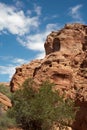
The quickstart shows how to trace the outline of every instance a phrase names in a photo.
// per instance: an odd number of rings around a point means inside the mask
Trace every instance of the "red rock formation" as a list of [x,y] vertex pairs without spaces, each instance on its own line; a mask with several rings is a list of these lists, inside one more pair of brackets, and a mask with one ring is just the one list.
[[0,94],[0,103],[3,104],[3,109],[6,110],[8,109],[6,108],[12,107],[12,104],[10,99],[5,95],[1,93]]
[[61,93],[65,92],[67,96],[67,97],[71,98],[75,100],[77,105],[79,105],[81,109],[79,115],[78,113],[76,117],[78,122],[74,123],[74,128],[75,126],[76,130],[87,130],[87,27],[86,25],[78,24],[67,24],[63,29],[56,32],[53,32],[49,35],[48,36],[44,46],[45,46],[46,55],[44,59],[40,60],[36,60],[31,62],[31,63],[24,65],[16,69],[16,72],[13,77],[10,84],[11,86],[11,91],[15,91],[16,89],[20,88],[21,84],[29,77],[32,77],[35,81],[37,84],[36,88],[38,88],[39,84],[43,83],[41,82],[48,79],[56,84],[55,89],[58,89]]
[[[10,98],[7,97],[5,94],[3,94],[2,92],[0,92],[0,104],[3,104],[3,107],[2,108],[3,110],[7,110],[9,107],[12,107],[12,104]],[[8,87],[8,89],[10,89],[10,87],[9,87],[9,82],[0,82],[0,85],[2,85],[0,86],[1,87],[1,86],[4,87],[5,86],[5,87]],[[5,88],[4,89],[5,89]],[[6,88],[7,89],[7,88]]]
[[16,73],[14,74],[12,79],[10,83],[11,89],[11,91],[15,91],[16,89],[20,88],[23,82],[29,77],[31,77],[29,78],[33,77],[35,68],[41,63],[41,60],[37,60],[33,61],[28,64],[22,65],[21,67],[17,67],[16,69]]

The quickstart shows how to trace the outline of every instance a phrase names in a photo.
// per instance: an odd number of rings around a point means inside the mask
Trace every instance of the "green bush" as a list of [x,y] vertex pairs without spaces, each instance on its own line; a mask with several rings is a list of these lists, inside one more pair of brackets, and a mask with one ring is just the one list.
[[[0,104],[0,130],[7,130],[7,129],[16,125],[16,123],[15,119],[11,118],[7,115],[7,113],[4,109],[5,105],[1,103]],[[9,98],[11,98],[11,94],[9,88],[6,86],[2,84],[0,86],[0,93],[4,94],[5,95]]]
[[74,119],[75,113],[73,110],[74,106],[74,104],[70,99],[64,100],[64,96],[60,96],[58,92],[59,91],[52,91],[54,84],[51,83],[47,81],[43,83],[42,84],[37,92],[33,89],[34,81],[33,83],[32,79],[27,79],[22,86],[22,89],[17,91],[13,94],[12,100],[13,102],[13,106],[10,110],[9,112],[9,116],[12,117],[16,118],[17,123],[22,126],[23,129],[26,130],[48,130],[52,128],[54,122],[57,122],[61,124],[61,126],[65,125],[68,120],[70,120]]
[[1,103],[0,106],[0,130],[8,130],[6,129],[11,128],[15,126],[16,126],[16,122],[14,118],[10,118],[7,114],[8,113],[4,111],[4,112],[1,111],[2,107]]

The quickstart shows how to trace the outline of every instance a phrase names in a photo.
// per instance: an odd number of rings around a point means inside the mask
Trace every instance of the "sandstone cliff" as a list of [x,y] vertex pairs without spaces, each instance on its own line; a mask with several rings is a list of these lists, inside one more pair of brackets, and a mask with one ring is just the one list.
[[44,45],[46,54],[45,58],[41,60],[37,60],[33,61],[30,63],[17,68],[16,67],[16,71],[10,83],[11,89],[11,91],[15,91],[16,89],[20,88],[22,84],[28,77],[32,77],[37,84],[36,89],[38,89],[39,85],[43,81],[48,79],[56,84],[55,89],[58,89],[60,92],[61,93],[65,92],[67,97],[70,98],[74,99],[76,103],[76,105],[80,106],[80,110],[77,114],[76,119],[76,121],[73,126],[74,126],[75,130],[87,130],[87,27],[86,25],[78,24],[66,24],[64,28],[56,32],[52,32],[52,33],[48,35],[46,41]]

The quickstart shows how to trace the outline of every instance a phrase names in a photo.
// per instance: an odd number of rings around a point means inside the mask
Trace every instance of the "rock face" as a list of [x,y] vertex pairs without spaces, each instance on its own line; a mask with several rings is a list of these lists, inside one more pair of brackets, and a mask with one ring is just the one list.
[[1,93],[0,94],[0,103],[3,104],[3,108],[1,109],[6,110],[10,107],[12,107],[12,104],[10,99],[5,95]]
[[36,89],[38,89],[39,85],[43,82],[41,81],[47,80],[47,79],[56,84],[55,89],[58,89],[60,92],[61,93],[65,92],[67,97],[70,98],[74,99],[76,103],[76,105],[80,106],[80,110],[77,114],[76,119],[76,121],[73,126],[75,129],[76,130],[87,130],[87,27],[86,25],[78,24],[66,24],[64,28],[56,32],[53,32],[49,35],[48,36],[44,45],[46,54],[45,58],[41,60],[37,60],[33,61],[30,63],[17,68],[16,67],[16,72],[13,77],[10,84],[11,88],[11,91],[14,91],[20,87],[26,78],[27,79],[28,77],[32,77],[35,81],[37,84]]
[[10,83],[11,89],[12,92],[21,87],[22,84],[29,76],[30,78],[33,77],[35,69],[36,67],[37,69],[37,65],[38,67],[41,62],[41,60],[36,60],[34,61],[30,62],[32,63],[22,65],[21,67],[17,67],[16,70],[16,71]]
[[[9,108],[12,107],[11,99],[4,94],[0,91],[0,106],[2,103],[2,107],[0,107],[1,110],[2,108],[2,112],[4,109],[5,111]],[[0,82],[0,85],[7,87],[8,87],[9,90],[9,82]]]

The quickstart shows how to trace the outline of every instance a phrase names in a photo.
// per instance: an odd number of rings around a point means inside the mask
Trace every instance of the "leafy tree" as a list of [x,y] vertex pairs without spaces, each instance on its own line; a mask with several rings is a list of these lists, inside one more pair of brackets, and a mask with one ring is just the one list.
[[74,119],[75,113],[73,109],[74,107],[74,103],[69,99],[64,100],[64,96],[60,96],[58,92],[58,91],[52,91],[54,84],[51,83],[47,81],[42,83],[39,90],[37,92],[33,89],[33,85],[35,85],[32,79],[27,79],[22,86],[22,89],[17,91],[13,94],[12,100],[13,102],[13,106],[9,112],[9,116],[11,117],[15,117],[18,124],[21,125],[24,130],[47,130],[52,129],[53,123],[56,122],[60,123],[61,125],[62,126],[66,124],[68,120],[70,120]]

